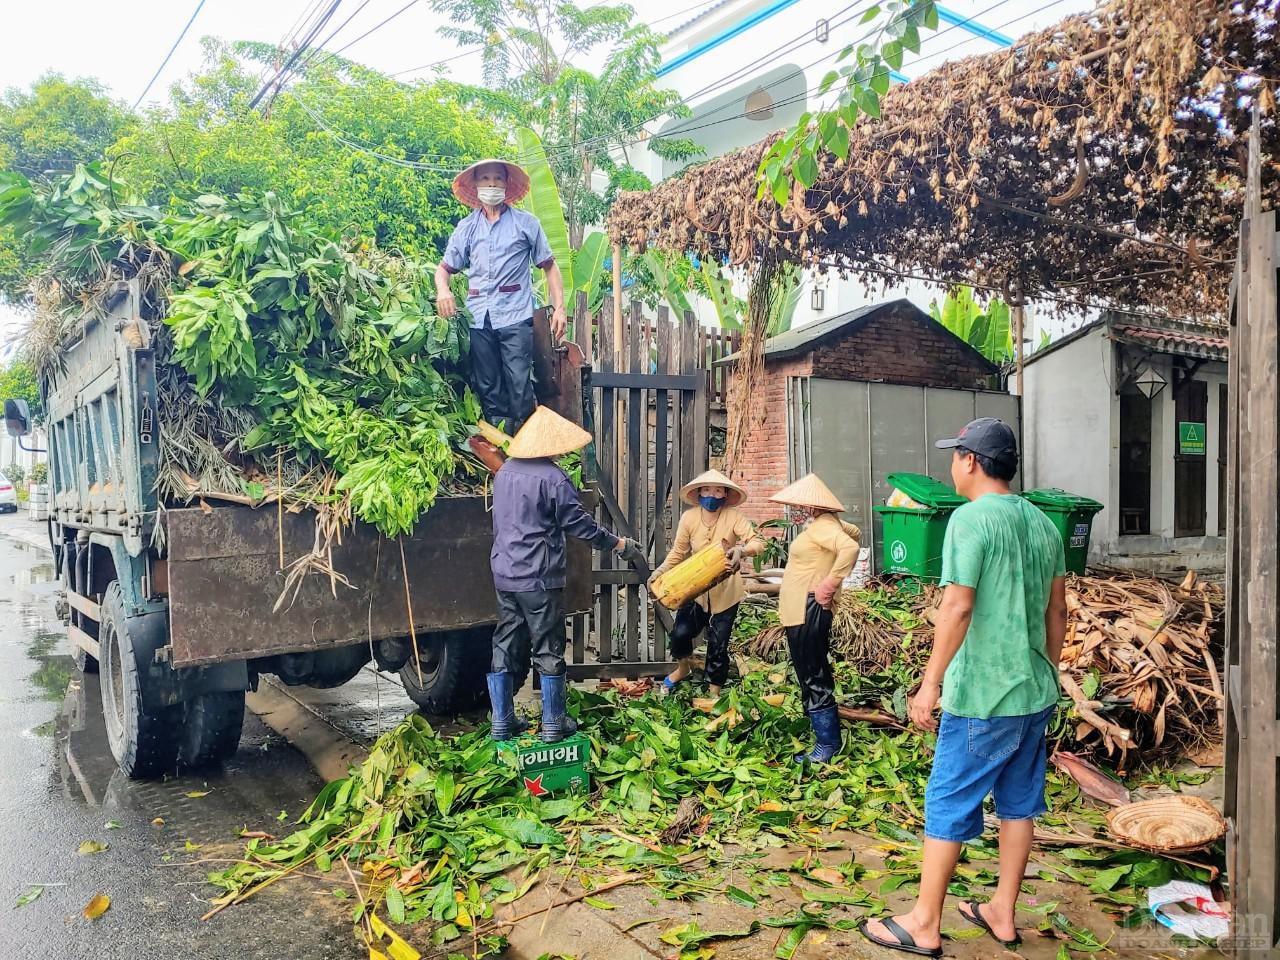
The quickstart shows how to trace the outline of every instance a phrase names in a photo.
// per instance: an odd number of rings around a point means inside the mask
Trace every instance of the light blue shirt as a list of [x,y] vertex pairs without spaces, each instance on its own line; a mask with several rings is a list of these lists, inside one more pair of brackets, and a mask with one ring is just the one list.
[[478,209],[460,221],[450,238],[442,261],[450,273],[467,272],[469,282],[467,307],[472,317],[472,328],[484,328],[486,317],[494,330],[514,325],[531,318],[533,311],[531,264],[546,269],[554,260],[545,232],[536,217],[522,210],[505,206],[498,220],[490,223],[483,210]]

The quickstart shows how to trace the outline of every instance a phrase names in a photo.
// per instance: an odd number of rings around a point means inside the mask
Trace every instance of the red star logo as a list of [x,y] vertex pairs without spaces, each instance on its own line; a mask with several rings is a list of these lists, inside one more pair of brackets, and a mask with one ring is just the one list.
[[542,785],[543,774],[539,774],[535,779],[531,780],[525,776],[524,780],[524,784],[531,794],[538,797],[549,793],[549,790]]

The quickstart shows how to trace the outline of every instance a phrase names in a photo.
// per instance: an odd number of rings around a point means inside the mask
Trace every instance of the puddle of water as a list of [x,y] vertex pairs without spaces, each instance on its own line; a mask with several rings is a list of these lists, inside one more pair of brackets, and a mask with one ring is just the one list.
[[28,679],[38,690],[39,698],[53,702],[59,702],[63,700],[73,676],[76,672],[74,662],[71,657],[64,655],[54,655],[37,658],[40,666]]
[[55,571],[52,563],[44,562],[21,569],[10,577],[10,582],[18,586],[26,587],[54,582]]

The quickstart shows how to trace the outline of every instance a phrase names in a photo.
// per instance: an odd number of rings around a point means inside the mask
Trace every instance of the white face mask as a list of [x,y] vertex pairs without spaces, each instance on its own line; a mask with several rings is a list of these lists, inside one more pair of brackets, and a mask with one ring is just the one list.
[[506,187],[479,187],[476,192],[479,200],[484,204],[488,206],[495,207],[505,202],[506,196]]

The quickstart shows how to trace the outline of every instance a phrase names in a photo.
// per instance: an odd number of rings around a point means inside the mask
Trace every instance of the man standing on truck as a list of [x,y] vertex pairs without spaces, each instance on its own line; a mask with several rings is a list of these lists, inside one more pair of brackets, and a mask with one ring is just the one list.
[[572,481],[556,462],[558,458],[585,446],[592,438],[587,431],[545,407],[538,407],[507,448],[507,459],[494,478],[492,507],[494,539],[490,560],[498,599],[498,622],[492,642],[492,671],[487,676],[492,712],[491,738],[498,741],[511,739],[521,733],[513,707],[514,677],[528,669],[530,656],[541,677],[542,709],[541,739],[547,743],[558,742],[576,731],[576,725],[565,713],[566,682],[564,589],[566,582],[566,534],[590,544],[597,550],[613,549],[629,560],[644,559],[637,543],[620,538],[601,527],[582,506]]
[[504,427],[508,433],[515,434],[534,410],[536,401],[532,382],[533,356],[533,302],[531,266],[535,265],[546,273],[548,295],[554,311],[550,323],[553,340],[560,340],[566,328],[563,279],[541,225],[534,215],[512,207],[529,193],[531,179],[521,167],[508,161],[482,160],[463,171],[453,180],[453,191],[459,201],[475,210],[456,225],[435,275],[438,314],[448,319],[457,313],[457,304],[448,284],[451,275],[466,271],[468,278],[467,307],[471,314],[470,355],[473,382],[487,422]]

